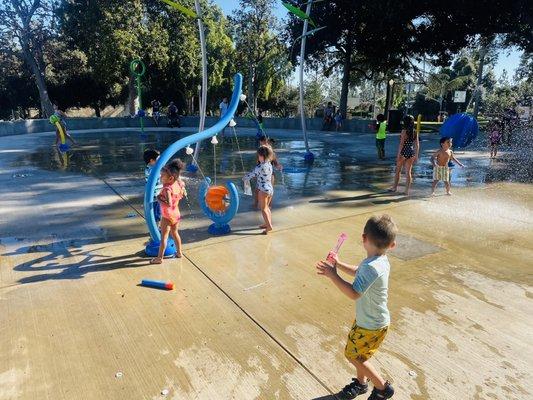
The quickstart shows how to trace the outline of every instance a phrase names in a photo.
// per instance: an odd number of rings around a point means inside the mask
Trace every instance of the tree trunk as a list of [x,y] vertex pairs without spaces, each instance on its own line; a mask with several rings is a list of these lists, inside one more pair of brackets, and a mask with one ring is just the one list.
[[45,117],[50,117],[54,112],[53,106],[49,97],[43,73],[42,73],[37,62],[33,56],[30,51],[29,46],[27,43],[23,43],[23,55],[24,59],[30,68],[34,76],[36,85],[38,89],[41,107],[41,114]]
[[379,88],[379,83],[374,83],[373,100],[372,107],[372,111],[373,119],[376,119],[377,113],[376,104],[378,88]]
[[98,103],[96,101],[93,105],[93,107],[95,111],[95,116],[98,118],[102,117],[101,116],[100,107]]
[[388,121],[389,111],[390,106],[391,90],[391,86],[388,81],[385,82],[386,88],[386,94],[385,103],[384,114],[387,121]]
[[347,115],[347,101],[349,89],[351,68],[352,45],[351,40],[351,35],[349,35],[347,40],[346,51],[344,60],[342,81],[341,90],[340,102],[339,107],[341,114],[345,119]]

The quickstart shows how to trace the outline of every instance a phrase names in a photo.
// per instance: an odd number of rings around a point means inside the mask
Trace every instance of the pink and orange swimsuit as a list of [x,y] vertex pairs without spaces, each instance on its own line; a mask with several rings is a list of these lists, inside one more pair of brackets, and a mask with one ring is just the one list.
[[[183,181],[179,180],[170,185],[164,185],[158,197],[160,199],[161,209],[162,217],[170,221],[171,225],[177,224],[181,218],[180,214],[179,205],[179,201],[183,198],[185,193],[186,193],[185,188]],[[164,201],[161,200],[168,198],[170,204],[168,204]]]

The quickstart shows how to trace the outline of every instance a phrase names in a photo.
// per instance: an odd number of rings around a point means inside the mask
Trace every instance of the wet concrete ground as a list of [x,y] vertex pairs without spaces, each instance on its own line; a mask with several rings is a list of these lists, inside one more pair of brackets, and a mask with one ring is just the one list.
[[[0,138],[0,399],[75,398],[100,399],[161,399],[315,399],[328,397],[350,381],[353,372],[342,356],[345,338],[354,315],[353,304],[313,270],[314,261],[325,255],[341,231],[350,235],[340,255],[354,263],[365,257],[358,237],[369,214],[389,212],[400,226],[399,247],[391,255],[390,307],[393,320],[391,331],[375,360],[383,374],[394,383],[398,399],[519,399],[533,396],[528,383],[533,365],[531,311],[532,191],[528,175],[510,174],[505,152],[500,160],[491,163],[480,144],[458,155],[468,168],[454,170],[455,196],[428,198],[430,177],[428,155],[439,145],[437,136],[422,137],[422,157],[415,170],[415,186],[412,198],[385,193],[393,173],[392,160],[376,161],[372,135],[359,136],[312,133],[311,144],[318,160],[310,170],[302,164],[303,144],[298,134],[272,132],[285,173],[277,178],[274,218],[276,232],[266,237],[259,235],[260,216],[252,210],[250,199],[245,197],[230,236],[214,238],[205,234],[209,221],[199,214],[195,192],[199,178],[187,175],[191,205],[183,207],[185,216],[182,227],[186,258],[168,261],[162,266],[149,266],[141,251],[147,237],[142,214],[142,152],[148,145],[163,149],[176,133],[151,132],[143,142],[135,131],[119,131],[103,133],[76,133],[81,146],[71,151],[65,163],[51,147],[52,134]],[[238,144],[228,141],[216,148],[219,179],[239,180],[242,175],[241,156],[246,170],[254,164],[252,131],[244,130]],[[173,280],[177,288],[170,293],[136,286],[144,278]],[[203,173],[212,176],[212,146],[207,143],[200,160]],[[397,136],[388,140],[387,155],[394,155]],[[521,182],[507,181],[521,175]]]

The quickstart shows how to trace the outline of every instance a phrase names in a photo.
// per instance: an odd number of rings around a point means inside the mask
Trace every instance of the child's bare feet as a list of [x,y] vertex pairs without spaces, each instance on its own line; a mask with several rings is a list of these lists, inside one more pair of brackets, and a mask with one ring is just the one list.
[[273,229],[274,228],[269,228],[271,229],[266,228],[262,233],[264,235],[268,235]]
[[447,191],[446,194],[447,195],[451,196],[453,194],[449,191]]
[[150,260],[150,264],[162,264],[163,261],[162,258],[158,257],[156,257]]
[[182,258],[183,254],[184,253],[178,252],[176,252],[175,255],[176,258]]
[[258,227],[261,229],[266,229],[267,226],[264,224],[263,224]]
[[397,192],[397,187],[392,187],[388,189],[388,192],[392,192],[393,193]]
[[431,196],[434,197],[435,197],[435,192],[433,192],[435,191],[431,192]]

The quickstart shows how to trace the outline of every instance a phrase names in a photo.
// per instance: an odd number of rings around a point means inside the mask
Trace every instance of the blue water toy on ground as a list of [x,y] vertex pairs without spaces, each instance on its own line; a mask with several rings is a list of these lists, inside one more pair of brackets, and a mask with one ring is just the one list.
[[477,137],[479,130],[478,123],[475,118],[467,114],[462,113],[460,114],[455,114],[451,116],[445,121],[440,130],[440,137],[449,137],[453,139],[453,144],[454,148],[465,148]]
[[141,282],[141,286],[149,287],[153,288],[169,290],[173,290],[174,286],[173,282],[167,281],[152,280],[148,279],[143,279]]

